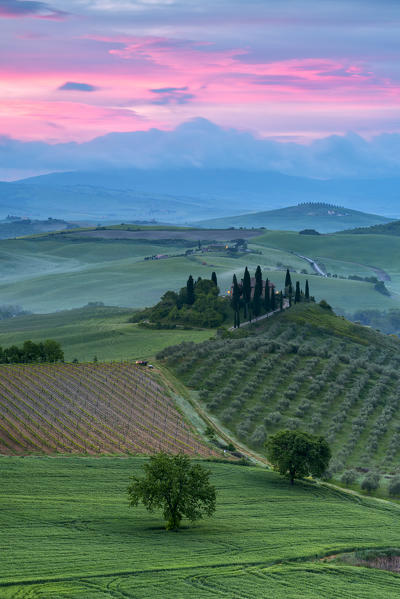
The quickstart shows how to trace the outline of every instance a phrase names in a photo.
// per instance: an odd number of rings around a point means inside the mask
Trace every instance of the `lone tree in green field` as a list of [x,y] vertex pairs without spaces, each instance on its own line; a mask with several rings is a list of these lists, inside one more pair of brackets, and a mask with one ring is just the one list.
[[281,474],[288,477],[292,485],[295,478],[300,478],[311,475],[319,477],[326,471],[331,457],[331,452],[327,443],[323,437],[319,436],[315,436],[305,432],[298,431],[282,430],[271,436],[269,438],[266,444],[267,452],[267,456],[274,468]]
[[201,519],[203,515],[210,516],[216,511],[216,494],[215,487],[210,484],[209,479],[210,471],[197,464],[192,464],[189,458],[182,454],[171,456],[165,453],[159,453],[150,457],[149,462],[144,465],[145,476],[141,478],[133,476],[132,481],[128,488],[129,501],[131,506],[136,506],[141,502],[150,513],[156,509],[162,509],[167,530],[178,530],[183,517],[187,518],[192,522]]
[[213,271],[211,277],[211,279],[214,283],[216,287],[218,287],[217,276],[215,271]]

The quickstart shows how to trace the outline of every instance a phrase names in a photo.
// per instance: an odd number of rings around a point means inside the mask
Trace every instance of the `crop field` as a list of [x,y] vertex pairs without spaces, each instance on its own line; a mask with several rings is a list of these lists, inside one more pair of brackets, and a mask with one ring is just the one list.
[[165,330],[144,329],[127,321],[132,314],[132,310],[105,306],[88,306],[80,309],[56,312],[49,314],[24,315],[16,318],[0,321],[0,346],[21,345],[28,339],[37,342],[50,338],[58,341],[62,346],[66,361],[72,361],[75,357],[80,361],[92,361],[95,355],[100,361],[146,358],[153,356],[159,351],[167,346],[186,341],[204,341],[214,334],[214,330],[183,330],[179,329]]
[[153,378],[139,367],[128,363],[113,363],[109,364],[65,364],[5,365],[0,367],[0,453],[10,455],[36,453],[54,454],[59,453],[101,454],[108,453],[133,454],[147,454],[159,451],[182,452],[194,455],[209,455],[213,453],[196,436],[175,407],[174,402]]
[[211,470],[211,481],[217,486],[217,510],[213,518],[203,520],[176,533],[166,533],[160,512],[148,513],[141,507],[129,509],[126,491],[130,475],[139,473],[145,458],[81,458],[67,457],[1,457],[2,484],[0,498],[1,553],[0,570],[0,596],[4,599],[26,598],[89,599],[116,598],[123,599],[174,598],[279,599],[355,599],[398,598],[400,590],[400,576],[389,572],[320,561],[323,556],[361,548],[398,546],[400,523],[398,505],[357,496],[308,482],[297,482],[292,489],[288,481],[265,469],[225,464],[206,463]]
[[261,452],[269,434],[285,428],[306,430],[314,434],[323,434],[332,448],[334,458],[331,467],[334,472],[340,472],[347,467],[374,468],[388,472],[397,466],[400,453],[400,373],[399,341],[357,325],[353,325],[316,305],[301,304],[261,324],[245,338],[216,339],[198,344],[189,344],[162,351],[159,356],[189,388],[197,391],[196,395],[211,414],[241,441]]

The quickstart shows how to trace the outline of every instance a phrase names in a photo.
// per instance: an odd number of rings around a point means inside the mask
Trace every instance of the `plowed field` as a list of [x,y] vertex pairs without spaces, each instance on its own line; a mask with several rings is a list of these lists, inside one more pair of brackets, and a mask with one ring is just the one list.
[[9,455],[35,453],[75,453],[102,454],[107,453],[146,454],[162,451],[206,456],[212,453],[197,437],[176,409],[173,401],[159,384],[147,372],[132,364],[125,363],[93,364],[61,364],[9,365],[0,367],[0,453]]

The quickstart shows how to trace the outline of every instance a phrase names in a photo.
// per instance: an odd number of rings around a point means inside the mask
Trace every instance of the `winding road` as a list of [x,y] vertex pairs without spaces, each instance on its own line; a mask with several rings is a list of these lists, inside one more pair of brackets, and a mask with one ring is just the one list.
[[308,262],[312,267],[316,273],[323,277],[327,277],[327,275],[320,267],[315,261],[308,257],[293,252],[296,256]]

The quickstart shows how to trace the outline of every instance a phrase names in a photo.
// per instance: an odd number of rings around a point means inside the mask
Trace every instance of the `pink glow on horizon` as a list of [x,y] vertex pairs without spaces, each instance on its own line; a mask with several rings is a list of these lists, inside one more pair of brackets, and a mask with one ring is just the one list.
[[[0,134],[22,139],[69,140],[85,140],[113,131],[145,130],[154,127],[169,129],[190,117],[203,116],[226,126],[237,126],[236,114],[242,114],[241,128],[266,130],[271,114],[281,114],[276,126],[281,136],[285,118],[298,114],[300,130],[311,130],[316,114],[321,113],[338,120],[341,115],[346,115],[346,122],[380,110],[390,112],[399,107],[400,85],[387,77],[378,77],[364,61],[354,59],[312,58],[277,60],[266,62],[251,61],[247,48],[219,49],[215,44],[205,41],[187,41],[154,36],[114,36],[88,35],[83,38],[86,44],[102,44],[97,50],[100,59],[94,64],[83,65],[82,53],[71,50],[71,64],[55,69],[46,53],[37,65],[33,62],[26,68],[26,58],[19,59],[18,50],[13,60],[0,68]],[[75,83],[76,89],[60,90],[66,82]],[[92,91],[79,89],[79,85],[93,87]],[[34,18],[52,18],[35,13]],[[287,134],[297,135],[291,126]]]

